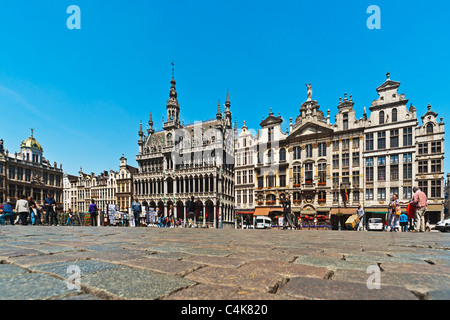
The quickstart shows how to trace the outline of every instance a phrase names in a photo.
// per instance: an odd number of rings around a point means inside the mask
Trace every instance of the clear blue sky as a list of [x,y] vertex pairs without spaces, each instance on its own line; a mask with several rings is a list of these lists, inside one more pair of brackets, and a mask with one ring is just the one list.
[[[182,118],[186,123],[215,117],[218,99],[224,102],[229,87],[233,114],[241,128],[244,120],[249,128],[257,129],[263,115],[267,116],[270,108],[284,117],[283,129],[298,115],[300,104],[307,99],[305,82],[312,82],[314,95],[324,113],[330,108],[333,120],[339,99],[346,92],[353,95],[358,118],[362,116],[362,110],[378,97],[375,89],[385,81],[385,75],[389,70],[392,80],[403,82],[400,89],[418,110],[419,117],[425,113],[428,103],[448,123],[450,72],[450,28],[448,20],[450,2],[441,0],[417,1],[305,1],[223,0],[161,1],[139,0],[127,1],[65,0],[43,1],[2,1],[0,11],[0,135],[9,151],[19,151],[20,142],[28,137],[32,127],[38,141],[43,145],[46,159],[60,163],[68,174],[77,174],[81,165],[85,172],[99,172],[110,169],[117,170],[122,152],[128,159],[130,165],[136,165],[139,122],[146,124],[152,110],[156,129],[160,129],[170,88],[171,60],[175,61],[175,74]],[[381,8],[381,30],[369,30],[366,25],[368,6],[375,4]],[[81,10],[81,30],[69,30],[66,25],[69,5],[78,5]],[[447,172],[450,162],[447,156],[445,166]]]

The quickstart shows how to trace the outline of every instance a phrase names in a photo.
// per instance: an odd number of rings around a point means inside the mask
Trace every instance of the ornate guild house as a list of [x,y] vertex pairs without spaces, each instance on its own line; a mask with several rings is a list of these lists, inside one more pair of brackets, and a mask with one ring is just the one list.
[[166,106],[167,118],[162,120],[163,129],[157,132],[153,128],[152,113],[145,134],[141,123],[138,135],[139,153],[136,158],[138,163],[138,172],[133,175],[133,186],[134,194],[143,205],[159,211],[167,217],[169,210],[173,206],[173,213],[176,218],[184,220],[188,201],[193,197],[196,204],[195,221],[203,226],[217,227],[220,221],[226,224],[234,223],[234,143],[235,133],[232,129],[232,115],[230,109],[231,105],[228,92],[223,114],[219,103],[217,113],[215,118],[187,125],[180,121],[180,106],[177,95],[175,80],[172,76],[169,97]]
[[311,84],[307,84],[308,99],[300,107],[299,113],[293,122],[292,117],[285,133],[281,128],[282,120],[280,115],[275,116],[271,110],[267,118],[263,118],[256,136],[250,135],[245,124],[238,136],[236,147],[236,205],[239,211],[255,215],[270,215],[281,210],[280,197],[290,194],[292,209],[297,216],[306,215],[327,214],[334,228],[342,227],[346,216],[356,213],[358,204],[362,205],[368,217],[386,217],[390,200],[395,193],[402,202],[412,199],[412,190],[415,185],[428,195],[428,218],[433,224],[444,217],[444,124],[429,104],[425,114],[419,119],[415,108],[404,95],[397,92],[401,82],[392,81],[388,72],[386,81],[377,88],[378,97],[369,108],[370,117],[365,107],[362,118],[357,119],[352,95],[344,94],[344,99],[340,98],[333,124],[330,118],[330,110],[324,115],[317,101],[313,100]]

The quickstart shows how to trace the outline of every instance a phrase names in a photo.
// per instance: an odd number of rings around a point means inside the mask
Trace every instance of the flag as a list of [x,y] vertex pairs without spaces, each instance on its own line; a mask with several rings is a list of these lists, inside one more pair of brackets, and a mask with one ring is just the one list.
[[348,195],[347,188],[345,188],[345,200],[348,204],[349,200]]

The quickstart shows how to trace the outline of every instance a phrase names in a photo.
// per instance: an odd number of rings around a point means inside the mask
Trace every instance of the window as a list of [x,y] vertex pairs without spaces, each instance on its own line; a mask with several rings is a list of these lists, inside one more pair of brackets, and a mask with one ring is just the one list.
[[273,141],[274,137],[273,132],[274,134],[274,128],[272,127],[270,128],[268,128],[268,141]]
[[428,191],[428,181],[419,181],[418,184],[419,189],[423,192],[424,192],[427,197],[429,196]]
[[312,144],[308,144],[307,146],[306,144],[306,156],[307,158],[311,158],[312,157],[313,149]]
[[383,132],[379,132],[377,133],[377,137],[378,149],[386,149],[386,133],[384,130]]
[[19,167],[16,170],[16,179],[22,181],[23,179],[23,168]]
[[439,173],[443,170],[440,169],[442,168],[441,164],[441,160],[431,160],[431,173]]
[[419,174],[422,173],[428,173],[428,161],[419,161],[418,164],[418,170]]
[[236,173],[236,184],[241,184],[241,173],[242,172],[238,171]]
[[343,139],[342,142],[342,148],[343,150],[347,150],[349,149],[349,145],[350,143],[349,139]]
[[319,191],[318,194],[318,201],[321,202],[326,202],[326,192],[324,191]]
[[398,112],[396,108],[395,107],[392,111],[392,122],[397,122],[398,120]]
[[267,154],[267,163],[271,164],[272,162],[273,164],[274,156],[272,150],[269,150]]
[[370,188],[371,189],[366,189],[366,200],[374,200],[374,189]]
[[294,160],[302,159],[301,158],[301,149],[298,145],[297,147],[294,147],[293,150],[294,155],[293,156]]
[[257,178],[258,184],[258,188],[261,188],[262,190],[263,186],[263,177],[259,177]]
[[399,162],[399,155],[392,155],[390,158],[390,163],[393,164],[398,164]]
[[339,184],[339,173],[333,173],[333,185],[338,186]]
[[358,190],[354,190],[356,191],[353,191],[353,202],[358,203],[360,200],[360,195]]
[[339,192],[333,192],[333,202],[339,202]]
[[247,171],[242,171],[242,182],[243,184],[247,184]]
[[404,128],[403,131],[403,146],[412,146],[412,129],[411,127],[409,128]]
[[348,185],[349,185],[350,180],[349,179],[349,171],[343,171],[342,174],[342,183]]
[[428,134],[432,134],[434,129],[433,126],[433,124],[429,123],[426,127],[426,133]]
[[305,164],[305,184],[306,182],[308,184],[313,183],[313,165],[312,163],[309,163]]
[[349,153],[346,153],[342,154],[342,166],[345,167],[349,167]]
[[377,191],[377,200],[382,201],[382,200],[386,200],[386,189],[384,188],[378,188]]
[[343,116],[343,130],[347,130],[348,128],[348,113],[344,113]]
[[374,134],[372,133],[368,133],[370,134],[366,134],[366,151],[373,151],[374,149]]
[[394,194],[396,194],[398,199],[399,197],[399,188],[397,187],[391,187],[390,190],[390,199],[392,199]]
[[360,138],[356,137],[352,139],[352,145],[354,149],[360,148],[359,147],[359,139]]
[[434,154],[441,153],[441,142],[431,142],[431,153]]
[[237,204],[241,204],[241,190],[238,190],[236,191],[237,195]]
[[319,163],[318,165],[319,185],[326,185],[326,163]]
[[399,130],[397,129],[395,129],[390,131],[390,148],[394,148],[399,147]]
[[360,165],[359,152],[353,152],[352,157],[352,165],[355,167]]
[[279,184],[280,187],[286,187],[286,175],[284,174],[282,175],[280,175],[279,178],[280,183]]
[[360,183],[360,172],[358,171],[353,171],[352,182],[353,187],[355,187],[355,188],[359,187]]
[[439,180],[431,180],[431,198],[440,198],[441,196],[441,181]]
[[327,151],[326,143],[319,143],[318,146],[318,156],[321,157],[325,157],[327,154],[326,149]]
[[339,167],[339,154],[335,154],[337,155],[333,155],[332,164],[333,169],[338,169]]
[[412,187],[403,187],[403,199],[411,199],[412,197]]
[[339,151],[339,142],[340,141],[337,140],[333,141],[333,151]]
[[418,149],[418,154],[421,155],[427,155],[428,153],[428,143],[421,143],[423,144],[419,144]]
[[403,162],[406,163],[411,163],[412,161],[412,154],[410,153],[406,154],[404,154],[403,157]]
[[373,164],[374,166],[373,158],[366,158],[366,181],[369,182],[373,182],[374,180],[374,171]]
[[274,187],[275,187],[275,175],[268,175],[266,178],[266,186],[271,188]]
[[386,181],[386,166],[382,165],[384,166],[378,166],[378,181]]
[[412,179],[412,163],[404,163],[403,166],[403,179]]
[[9,170],[8,175],[9,173],[8,178],[11,179],[15,179],[15,167],[11,166],[9,166],[8,169],[9,169],[8,172]]
[[280,148],[279,155],[279,160],[282,161],[286,161],[286,151],[283,147],[281,150]]
[[399,166],[397,165],[391,165],[390,170],[390,180],[393,181],[398,181],[399,179]]
[[248,173],[249,179],[249,183],[253,183],[253,170],[249,170]]
[[301,166],[295,166],[293,167],[294,183],[294,187],[299,187],[301,183]]
[[386,157],[384,156],[380,157],[378,157],[378,165],[385,165],[386,163]]
[[385,115],[384,111],[380,111],[379,116],[379,124],[384,124],[385,122]]

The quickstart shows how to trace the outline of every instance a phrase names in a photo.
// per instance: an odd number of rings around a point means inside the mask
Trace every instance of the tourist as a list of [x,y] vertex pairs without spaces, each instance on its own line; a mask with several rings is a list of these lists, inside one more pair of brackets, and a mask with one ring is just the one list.
[[90,220],[91,226],[97,226],[97,220],[98,210],[97,205],[96,205],[94,200],[91,200],[91,204],[89,206],[88,210],[90,214]]
[[69,209],[68,214],[68,218],[66,224],[67,227],[69,224],[69,223],[73,224],[71,225],[74,226],[73,217],[73,215],[71,209]]
[[21,221],[22,226],[23,225],[27,225],[28,223],[28,215],[30,211],[30,209],[27,201],[25,195],[21,195],[19,200],[17,200],[15,208],[16,213],[18,213]]
[[413,232],[425,232],[425,215],[427,208],[427,204],[428,200],[426,194],[416,187],[414,187],[413,190],[414,194],[412,199],[411,202],[415,207],[415,223]]
[[131,208],[134,215],[135,222],[135,226],[138,227],[140,226],[140,215],[142,212],[142,206],[137,197],[136,196],[132,204]]
[[54,198],[52,197],[50,193],[47,193],[47,196],[44,201],[44,205],[46,209],[46,215],[45,220],[46,218],[46,224],[49,224],[49,216],[50,218],[50,225],[58,225],[58,221],[55,208],[56,206],[56,202]]
[[408,217],[406,213],[404,212],[402,212],[399,219],[400,224],[402,233],[403,232],[407,232],[408,230]]
[[191,199],[188,201],[187,206],[186,213],[187,211],[189,222],[189,227],[192,227],[194,223],[193,222],[195,216],[195,212],[197,208],[197,205],[195,201],[194,200],[194,196],[191,196]]
[[37,206],[35,202],[31,196],[27,198],[29,199],[28,200],[29,212],[32,225],[35,225],[39,224]]
[[290,229],[294,229],[295,227],[294,222],[292,218],[291,211],[291,206],[290,197],[291,196],[287,195],[283,198],[283,197],[280,199],[282,203],[283,209],[284,220],[283,223],[283,229],[286,229],[288,224]]
[[390,226],[390,232],[395,231],[395,232],[399,231],[400,226],[399,221],[400,214],[399,213],[401,212],[400,203],[398,199],[398,195],[397,194],[393,194],[393,196],[392,200],[389,205]]
[[12,208],[11,203],[8,202],[1,205],[0,206],[0,225],[5,225],[5,219],[9,219],[9,221],[10,225],[14,225],[14,214]]
[[359,218],[360,221],[358,227],[358,231],[364,231],[364,222],[363,224],[364,216],[364,211],[361,204],[358,204],[357,214]]

